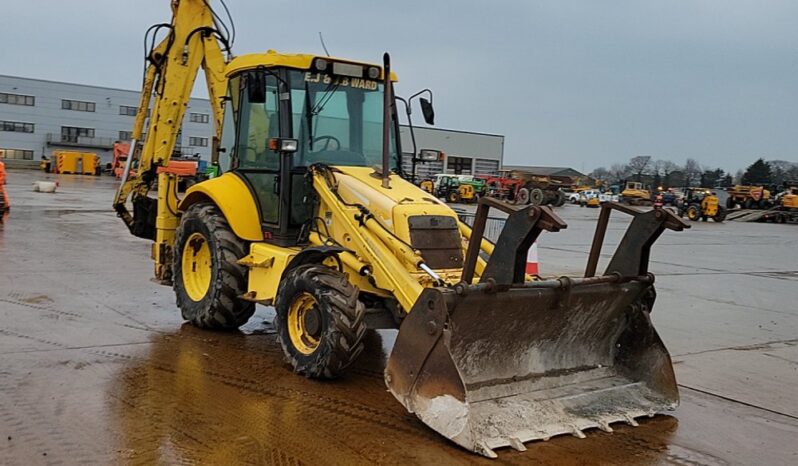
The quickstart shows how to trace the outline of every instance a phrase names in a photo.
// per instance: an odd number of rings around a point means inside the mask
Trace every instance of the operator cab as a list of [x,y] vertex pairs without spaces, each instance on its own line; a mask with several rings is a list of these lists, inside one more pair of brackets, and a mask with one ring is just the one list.
[[[226,100],[221,139],[217,154],[220,171],[233,173],[243,179],[252,192],[257,204],[265,239],[283,246],[297,245],[302,225],[312,219],[314,207],[311,182],[306,176],[309,166],[320,163],[332,166],[378,167],[382,164],[384,86],[381,67],[306,55],[282,55],[271,51],[264,54],[237,58],[228,65],[229,88]],[[389,150],[390,169],[400,174],[398,133],[398,119],[393,104],[391,113]]]

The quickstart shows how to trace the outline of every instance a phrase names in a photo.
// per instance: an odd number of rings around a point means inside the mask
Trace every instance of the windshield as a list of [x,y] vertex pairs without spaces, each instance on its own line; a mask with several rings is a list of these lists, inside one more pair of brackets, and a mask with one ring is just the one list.
[[[383,82],[358,78],[336,77],[321,73],[292,70],[288,72],[291,88],[291,96],[293,137],[299,140],[298,150],[293,158],[295,166],[307,166],[314,163],[350,166],[382,166]],[[389,154],[391,169],[397,170],[397,158],[395,126],[391,125]]]

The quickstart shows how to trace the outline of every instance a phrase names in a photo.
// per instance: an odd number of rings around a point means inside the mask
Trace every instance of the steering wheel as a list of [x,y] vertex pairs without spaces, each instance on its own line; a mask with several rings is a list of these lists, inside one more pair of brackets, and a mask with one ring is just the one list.
[[[329,135],[323,135],[317,137],[313,139],[313,144],[315,151],[323,150],[325,151],[330,149],[330,145],[331,141],[335,142],[336,146],[334,150],[341,150],[341,145],[340,140],[333,136]],[[325,141],[324,147],[320,149],[316,146],[316,142]]]

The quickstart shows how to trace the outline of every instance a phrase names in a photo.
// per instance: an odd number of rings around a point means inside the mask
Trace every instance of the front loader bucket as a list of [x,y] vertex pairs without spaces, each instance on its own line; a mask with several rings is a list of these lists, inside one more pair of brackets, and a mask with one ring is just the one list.
[[635,426],[634,418],[676,408],[679,398],[669,354],[649,321],[649,311],[654,299],[653,285],[640,280],[623,283],[603,282],[578,284],[572,279],[533,283],[544,286],[494,292],[479,286],[458,287],[459,293],[449,289],[427,289],[403,322],[386,369],[386,384],[397,399],[427,425],[463,447],[493,458],[493,449],[507,445],[523,451],[525,442],[567,433],[583,438],[583,430],[596,427],[609,432],[611,422],[623,421]]
[[[670,357],[648,318],[655,299],[654,278],[648,271],[650,247],[665,229],[680,231],[688,226],[667,210],[644,211],[607,202],[602,207],[584,277],[527,282],[524,271],[527,250],[543,230],[557,232],[567,225],[548,207],[512,207],[494,199],[480,199],[463,266],[462,282],[452,288],[430,288],[423,291],[403,322],[384,374],[388,388],[402,404],[432,428],[463,447],[493,458],[493,449],[507,445],[523,451],[525,442],[567,433],[584,438],[583,430],[594,428],[610,431],[610,423],[621,421],[636,426],[635,418],[676,408],[679,398]],[[604,237],[613,209],[634,216],[603,276],[594,276]],[[492,206],[509,214],[477,284],[473,284],[488,212]]]

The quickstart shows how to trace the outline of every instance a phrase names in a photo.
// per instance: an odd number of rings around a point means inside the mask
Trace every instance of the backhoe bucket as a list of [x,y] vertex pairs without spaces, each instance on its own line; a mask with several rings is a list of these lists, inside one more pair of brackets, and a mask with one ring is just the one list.
[[[670,357],[648,317],[655,298],[654,277],[645,270],[649,247],[664,228],[681,229],[681,223],[671,214],[633,212],[637,216],[604,276],[505,283],[500,279],[518,275],[489,262],[478,285],[465,281],[452,288],[430,288],[423,292],[403,322],[385,371],[386,385],[396,398],[431,428],[465,448],[489,457],[495,457],[494,448],[508,446],[524,451],[524,442],[565,434],[584,437],[583,430],[594,428],[611,431],[610,423],[621,421],[636,426],[635,418],[673,409],[680,403]],[[565,227],[551,211],[539,210],[515,218],[532,218],[528,232]],[[503,257],[504,236],[515,238],[510,216],[491,259]],[[524,257],[527,240],[513,243],[518,256]],[[599,229],[605,228],[610,209],[603,209]],[[595,268],[594,256],[599,256],[595,246],[587,269]],[[465,270],[474,270],[467,253]],[[503,258],[505,265],[514,262]],[[481,234],[475,225],[474,234]]]

